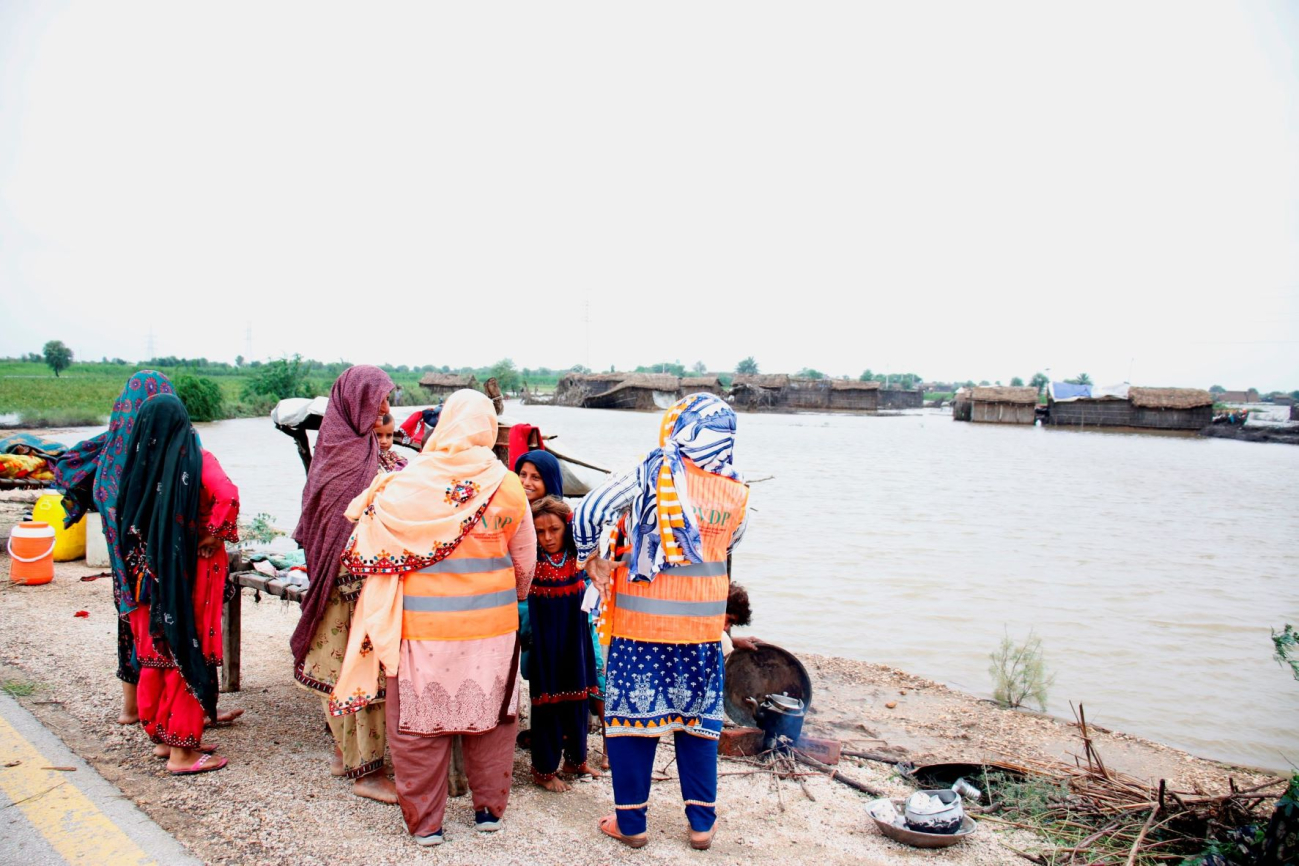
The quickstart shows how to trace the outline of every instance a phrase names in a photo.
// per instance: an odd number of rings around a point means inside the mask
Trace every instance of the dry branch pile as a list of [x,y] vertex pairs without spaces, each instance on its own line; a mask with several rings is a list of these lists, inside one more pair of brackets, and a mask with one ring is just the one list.
[[1151,864],[1182,860],[1202,853],[1211,839],[1225,839],[1232,829],[1267,821],[1258,811],[1281,795],[1287,780],[1280,778],[1242,790],[1231,780],[1229,792],[1214,795],[1201,790],[1181,791],[1171,790],[1164,779],[1154,784],[1106,768],[1092,740],[1081,705],[1075,713],[1084,753],[1072,765],[1056,762],[1022,761],[1031,775],[1024,780],[1001,779],[992,784],[993,806],[983,819],[1033,830],[1053,846],[1034,853],[1019,852],[1027,859],[1048,866],[1060,864]]

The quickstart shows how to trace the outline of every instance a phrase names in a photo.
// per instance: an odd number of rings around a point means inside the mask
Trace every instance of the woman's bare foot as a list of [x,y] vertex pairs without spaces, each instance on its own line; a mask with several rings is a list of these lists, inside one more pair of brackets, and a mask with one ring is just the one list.
[[394,782],[381,772],[377,772],[355,779],[353,783],[353,793],[358,796],[371,799],[388,804],[398,804],[397,791]]
[[570,786],[556,775],[544,776],[533,771],[533,780],[534,784],[548,791],[555,793],[564,793],[570,791]]
[[122,709],[117,722],[123,725],[131,725],[139,722],[139,715],[137,697],[137,688],[135,684],[122,681],[123,697]]
[[588,776],[594,779],[601,778],[602,774],[591,767],[588,762],[584,762],[576,766],[566,761],[562,769],[565,774],[577,776]]
[[341,777],[346,775],[346,769],[341,751],[335,746],[333,755],[331,759],[330,768],[330,774],[334,777]]
[[218,711],[216,718],[213,723],[219,726],[223,726],[231,724],[237,719],[244,714],[245,710],[241,708],[237,709],[225,711]]

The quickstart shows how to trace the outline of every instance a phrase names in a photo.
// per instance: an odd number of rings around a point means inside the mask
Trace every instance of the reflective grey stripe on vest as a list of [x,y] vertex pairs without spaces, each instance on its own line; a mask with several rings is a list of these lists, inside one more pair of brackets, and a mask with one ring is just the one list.
[[[725,561],[717,562],[689,563],[679,566],[668,566],[660,573],[688,577],[707,577],[722,576],[728,573]],[[630,557],[625,557],[615,562],[625,567],[630,564]]]
[[621,610],[640,613],[672,616],[701,617],[720,616],[726,613],[726,601],[706,602],[693,602],[664,600],[626,594],[619,594],[614,601],[614,606]]
[[403,597],[403,610],[415,612],[458,612],[489,609],[508,605],[513,607],[517,602],[517,593],[513,588],[484,594],[457,596],[427,596],[407,595]]
[[451,558],[442,560],[418,570],[422,574],[473,574],[494,571],[513,567],[513,560],[508,556],[491,558]]

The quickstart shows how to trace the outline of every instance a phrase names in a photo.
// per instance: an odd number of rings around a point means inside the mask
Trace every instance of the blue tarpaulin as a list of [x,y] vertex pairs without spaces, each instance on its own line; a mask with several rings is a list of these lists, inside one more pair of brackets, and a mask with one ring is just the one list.
[[1064,382],[1051,382],[1051,397],[1058,402],[1082,398],[1090,398],[1092,394],[1091,385],[1080,385]]

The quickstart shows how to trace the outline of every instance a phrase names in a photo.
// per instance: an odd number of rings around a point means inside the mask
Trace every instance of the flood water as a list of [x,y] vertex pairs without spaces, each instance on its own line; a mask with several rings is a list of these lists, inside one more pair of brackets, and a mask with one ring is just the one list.
[[[1055,675],[1048,710],[1069,718],[1068,701],[1086,704],[1089,721],[1146,736],[1208,757],[1281,771],[1299,760],[1299,684],[1273,660],[1269,629],[1299,622],[1299,448],[1178,436],[1066,431],[953,422],[945,412],[895,416],[741,415],[735,463],[751,479],[775,476],[753,486],[751,524],[735,559],[734,578],[749,588],[755,612],[751,633],[788,648],[889,664],[978,695],[990,694],[989,656],[1006,634],[1021,640],[1032,629],[1042,639],[1048,667]],[[292,441],[263,419],[199,425],[202,438],[240,488],[245,515],[268,511],[286,529],[296,521],[304,473]],[[628,465],[657,443],[657,415],[510,404],[507,413],[557,435],[564,452],[612,469]],[[72,442],[91,431],[60,431],[55,438]]]

